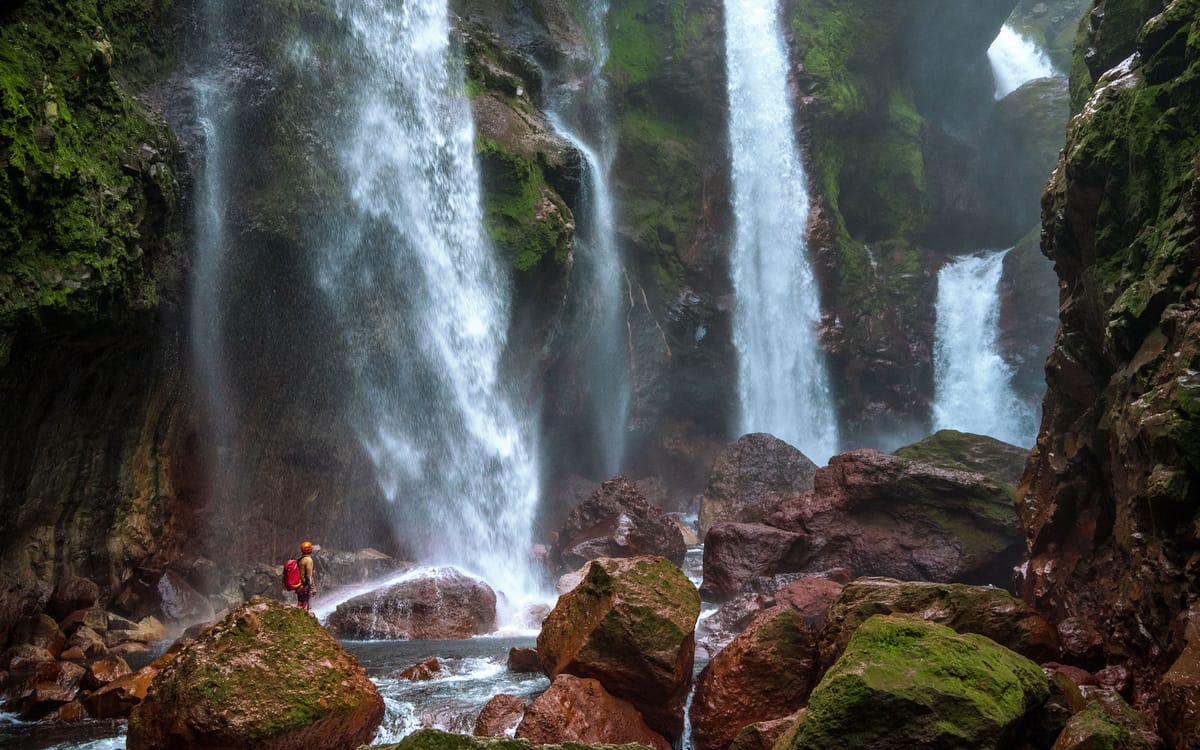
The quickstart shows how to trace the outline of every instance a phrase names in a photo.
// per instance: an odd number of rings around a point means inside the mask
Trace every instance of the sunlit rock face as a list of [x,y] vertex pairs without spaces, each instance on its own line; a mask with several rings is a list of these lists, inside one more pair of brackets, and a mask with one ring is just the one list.
[[[1200,551],[1195,522],[1200,464],[1200,382],[1200,318],[1196,298],[1200,246],[1196,125],[1200,120],[1200,101],[1193,95],[1200,70],[1195,3],[1142,3],[1137,14],[1119,3],[1097,2],[1078,50],[1081,66],[1071,86],[1094,79],[1089,98],[1077,100],[1065,150],[1043,196],[1043,249],[1054,259],[1061,283],[1060,330],[1047,366],[1048,387],[1041,433],[1016,495],[1030,553],[1019,583],[1024,596],[1073,637],[1072,647],[1099,665],[1121,663],[1133,672],[1135,704],[1153,705],[1160,693],[1159,680],[1185,649],[1188,602],[1195,590]],[[1175,713],[1179,704],[1172,699],[1167,728],[1197,719]]]

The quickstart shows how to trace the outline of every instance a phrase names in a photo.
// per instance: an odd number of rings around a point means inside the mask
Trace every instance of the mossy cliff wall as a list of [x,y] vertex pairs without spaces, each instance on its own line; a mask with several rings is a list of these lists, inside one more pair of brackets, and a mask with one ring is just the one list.
[[967,4],[922,0],[889,3],[816,1],[788,3],[801,142],[805,143],[811,190],[815,198],[809,233],[822,287],[824,315],[822,341],[831,354],[844,439],[851,444],[895,444],[927,433],[933,392],[932,352],[936,271],[947,254],[1011,245],[1033,224],[1036,207],[1033,188],[1025,198],[1025,218],[1010,216],[1009,206],[996,201],[987,139],[974,135],[986,131],[995,112],[992,78],[985,52],[1017,2],[1009,0]]
[[[1158,698],[1159,679],[1184,648],[1190,607],[1195,618],[1200,557],[1200,302],[1200,3],[1190,0],[1141,5],[1097,0],[1078,48],[1088,61],[1091,93],[1071,122],[1066,146],[1043,197],[1043,249],[1055,262],[1061,281],[1060,330],[1046,370],[1048,385],[1041,432],[1016,496],[1030,552],[1019,583],[1027,599],[1058,623],[1072,656],[1095,665],[1120,664],[1133,672],[1135,702],[1152,706]],[[1090,67],[1103,59],[1112,66],[1106,71]],[[1196,719],[1193,705],[1190,718],[1193,739]]]
[[166,461],[178,451],[187,454],[181,424],[188,391],[180,379],[176,336],[184,266],[183,167],[172,134],[155,108],[158,81],[173,57],[172,3],[155,0],[102,1],[22,2],[0,13],[0,560],[8,581],[0,595],[0,641],[13,619],[40,608],[61,576],[82,575],[96,580],[106,593],[116,592],[139,568],[156,565],[180,546],[182,532],[191,526],[192,479],[187,462]]

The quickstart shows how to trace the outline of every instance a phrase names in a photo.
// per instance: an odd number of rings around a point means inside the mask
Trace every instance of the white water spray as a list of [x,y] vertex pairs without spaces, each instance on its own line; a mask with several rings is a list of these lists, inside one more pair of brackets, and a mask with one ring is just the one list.
[[987,51],[996,83],[995,99],[1001,99],[1027,82],[1035,79],[1053,77],[1058,74],[1050,60],[1037,44],[1022,35],[1006,23]]
[[509,319],[507,274],[484,237],[474,134],[462,67],[449,48],[451,31],[446,0],[411,0],[401,3],[338,0],[336,7],[349,32],[339,61],[348,68],[352,106],[340,141],[339,168],[349,182],[353,212],[339,221],[323,262],[320,281],[354,351],[355,424],[384,494],[396,505],[400,534],[411,542],[422,562],[455,565],[490,582],[512,602],[542,596],[530,557],[532,520],[538,499],[538,471],[531,420],[519,412],[500,370]]
[[737,304],[734,319],[734,339],[739,355],[738,367],[741,432],[768,432],[793,445],[818,464],[824,464],[837,449],[838,436],[826,366],[818,342],[819,305],[818,290],[808,258],[805,237],[809,208],[805,173],[792,127],[793,115],[788,96],[786,56],[775,4],[756,0],[725,0],[725,8],[733,198],[736,235],[731,261]]
[[939,273],[936,306],[934,427],[987,435],[1015,445],[1031,448],[1038,427],[1033,410],[1018,398],[1011,384],[1013,371],[998,352],[999,288],[1006,250],[988,255],[963,256],[945,265]]

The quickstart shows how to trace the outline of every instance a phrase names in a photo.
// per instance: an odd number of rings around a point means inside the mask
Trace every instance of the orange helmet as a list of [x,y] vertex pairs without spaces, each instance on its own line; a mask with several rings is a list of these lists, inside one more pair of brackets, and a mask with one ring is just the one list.
[[314,546],[310,541],[305,541],[300,544],[300,549],[303,554],[307,554],[312,553]]

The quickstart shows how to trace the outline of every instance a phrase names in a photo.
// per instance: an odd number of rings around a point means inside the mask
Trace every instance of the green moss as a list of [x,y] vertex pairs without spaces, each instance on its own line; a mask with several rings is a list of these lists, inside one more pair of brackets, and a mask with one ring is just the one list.
[[549,259],[559,265],[564,264],[571,249],[574,228],[570,210],[558,195],[548,187],[542,165],[535,160],[520,157],[494,140],[480,137],[476,141],[476,151],[480,159],[484,188],[483,203],[486,229],[490,237],[507,257],[512,267],[519,271],[531,271]]
[[1012,734],[1026,714],[1049,696],[1048,682],[1036,664],[978,635],[959,635],[944,626],[897,617],[874,616],[864,623],[851,639],[843,656],[833,665],[812,694],[807,711],[788,750],[827,748],[946,748],[1000,746],[1003,738]]
[[158,226],[177,198],[178,190],[168,165],[173,147],[169,131],[141,110],[114,75],[121,72],[137,80],[147,67],[151,41],[161,36],[154,28],[169,3],[71,0],[57,4],[23,3],[0,26],[0,225],[0,277],[5,277],[8,292],[0,303],[0,329],[35,331],[65,320],[75,327],[109,323],[157,305],[157,292],[147,257],[163,236],[144,236],[148,225]]

